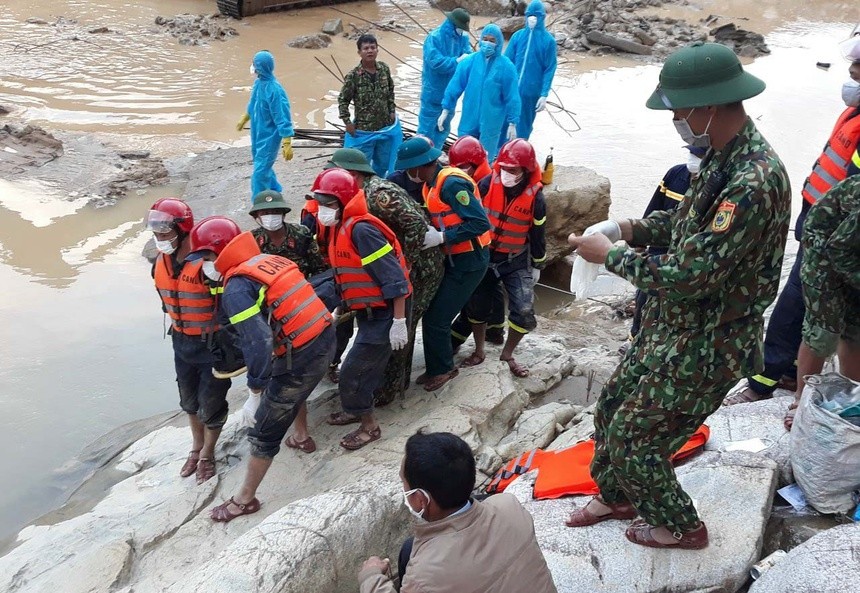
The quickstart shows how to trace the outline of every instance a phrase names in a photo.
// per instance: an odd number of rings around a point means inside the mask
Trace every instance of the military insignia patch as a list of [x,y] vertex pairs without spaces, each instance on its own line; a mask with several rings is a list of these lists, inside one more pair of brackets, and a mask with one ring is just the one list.
[[469,204],[470,200],[470,196],[468,192],[464,190],[458,192],[455,196],[458,202],[465,206]]
[[725,201],[720,204],[718,208],[712,223],[711,229],[715,232],[721,232],[725,231],[730,227],[736,206],[736,204]]

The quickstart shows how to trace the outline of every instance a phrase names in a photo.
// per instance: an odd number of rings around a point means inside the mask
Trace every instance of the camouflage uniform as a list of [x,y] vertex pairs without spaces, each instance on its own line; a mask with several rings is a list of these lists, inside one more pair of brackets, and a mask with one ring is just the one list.
[[[363,69],[360,64],[346,75],[338,100],[339,112],[340,119],[345,122],[352,121],[358,130],[371,131],[377,131],[390,125],[393,121],[392,116],[395,112],[394,91],[394,85],[389,68],[385,63],[376,61],[377,72],[372,74]],[[350,102],[354,104],[355,118],[351,119],[349,109]]]
[[803,340],[818,356],[826,357],[835,353],[839,338],[860,345],[860,175],[855,175],[836,185],[810,208],[803,230],[802,240],[804,259],[800,273],[806,310],[802,334]]
[[[741,378],[758,372],[763,367],[762,344],[763,313],[777,295],[790,212],[790,186],[783,164],[749,118],[734,143],[704,158],[702,169],[675,212],[656,211],[645,219],[634,220],[631,247],[615,245],[607,256],[606,267],[649,295],[643,314],[642,329],[601,394],[595,416],[596,449],[591,471],[605,501],[612,504],[631,502],[646,523],[682,533],[698,527],[699,518],[689,496],[680,488],[669,458],[720,404],[727,390]],[[703,190],[710,175],[719,169],[725,157],[728,184],[711,202]],[[660,256],[637,252],[633,246],[668,246],[668,253]]]
[[286,237],[283,243],[279,246],[273,245],[269,239],[267,232],[260,227],[251,230],[262,252],[268,254],[282,256],[296,263],[303,275],[307,278],[327,270],[318,244],[308,229],[303,225],[291,223],[285,223]]
[[377,176],[366,178],[364,186],[369,211],[390,227],[400,241],[407,263],[410,267],[410,279],[413,288],[409,326],[409,342],[407,347],[393,352],[386,367],[384,379],[380,391],[376,397],[376,404],[381,405],[389,403],[408,386],[412,362],[416,327],[437,290],[444,272],[444,256],[439,248],[422,249],[424,239],[430,220],[424,210],[403,189],[392,182]]

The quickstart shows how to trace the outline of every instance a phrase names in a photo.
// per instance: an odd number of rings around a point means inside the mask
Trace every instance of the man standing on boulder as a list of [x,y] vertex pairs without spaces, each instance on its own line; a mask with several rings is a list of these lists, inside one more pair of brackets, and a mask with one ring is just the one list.
[[[744,71],[736,55],[724,45],[699,42],[670,54],[662,69],[658,86],[647,102],[648,109],[672,110],[674,126],[686,144],[708,149],[699,175],[692,183],[687,198],[674,213],[656,212],[643,220],[605,221],[591,227],[594,234],[568,238],[582,258],[600,264],[652,295],[645,307],[642,328],[618,368],[602,390],[595,415],[595,454],[590,470],[602,493],[569,517],[568,527],[588,526],[609,519],[643,518],[629,527],[625,535],[632,542],[649,547],[699,549],[708,545],[708,533],[690,498],[678,482],[669,459],[720,404],[723,394],[742,377],[755,373],[763,367],[762,346],[763,313],[777,294],[790,213],[790,187],[783,163],[746,114],[742,102],[764,91],[764,82]],[[668,246],[668,254],[652,256],[633,247]],[[628,245],[613,245],[622,238]]]

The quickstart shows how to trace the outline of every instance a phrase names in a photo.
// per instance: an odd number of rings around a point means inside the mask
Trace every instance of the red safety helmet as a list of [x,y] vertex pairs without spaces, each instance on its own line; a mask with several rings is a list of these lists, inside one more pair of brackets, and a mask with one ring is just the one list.
[[517,138],[508,142],[502,147],[495,163],[502,167],[521,167],[531,172],[535,170],[538,166],[535,151],[532,145],[524,139]]
[[148,230],[159,233],[169,233],[174,227],[185,234],[189,233],[194,225],[194,221],[191,208],[183,201],[175,198],[162,198],[154,203],[148,213],[146,219],[146,225]]
[[487,153],[478,139],[472,136],[461,136],[451,147],[448,153],[450,165],[457,168],[467,165],[479,166],[487,157]]
[[316,178],[312,187],[312,191],[317,199],[317,194],[321,194],[336,197],[340,203],[344,206],[349,203],[358,192],[359,188],[352,174],[344,169],[338,168],[330,168],[322,171]]
[[224,248],[230,241],[241,233],[239,226],[229,218],[222,216],[211,216],[202,220],[192,228],[190,234],[191,246],[190,251],[194,252],[206,250],[211,251],[218,255],[222,252]]

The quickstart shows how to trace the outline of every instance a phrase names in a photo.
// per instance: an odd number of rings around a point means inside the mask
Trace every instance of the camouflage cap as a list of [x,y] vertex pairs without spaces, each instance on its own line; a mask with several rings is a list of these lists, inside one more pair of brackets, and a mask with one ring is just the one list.
[[326,169],[338,167],[350,171],[358,172],[370,175],[376,175],[375,171],[370,165],[364,153],[357,149],[353,148],[340,148],[333,153],[325,167]]
[[252,206],[248,214],[253,214],[259,210],[282,209],[287,213],[292,210],[286,203],[281,193],[274,190],[264,190],[255,195],[252,200]]

